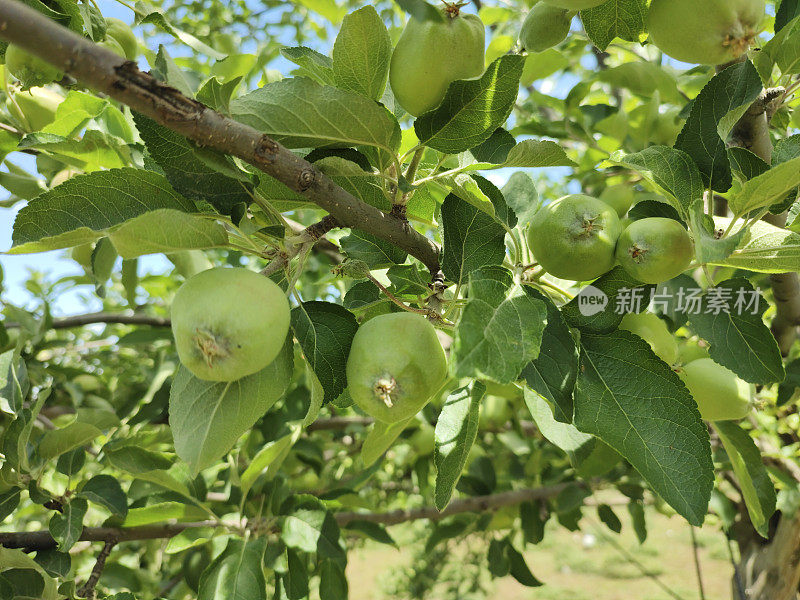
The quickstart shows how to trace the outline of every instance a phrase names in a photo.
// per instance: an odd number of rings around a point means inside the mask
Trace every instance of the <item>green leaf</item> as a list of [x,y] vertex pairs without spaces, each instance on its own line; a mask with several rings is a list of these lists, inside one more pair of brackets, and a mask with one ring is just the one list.
[[509,571],[512,577],[521,584],[527,587],[538,587],[544,585],[531,572],[522,554],[518,551],[509,543],[506,548],[506,553],[509,560]]
[[[562,313],[566,321],[570,326],[593,333],[606,333],[617,329],[625,312],[640,312],[646,308],[650,298],[650,291],[653,286],[643,286],[631,276],[621,267],[616,267],[585,288],[572,300],[562,308]],[[594,313],[586,310],[589,306],[586,301],[596,298],[608,298],[607,303],[600,312]],[[636,307],[634,297],[645,299]]]
[[387,424],[380,421],[375,421],[363,442],[360,455],[364,468],[370,467],[385,453],[414,418],[412,416],[410,419],[391,424]]
[[525,386],[524,391],[525,403],[538,429],[543,437],[566,454],[573,466],[579,465],[593,451],[595,438],[588,434],[580,432],[574,425],[557,421],[554,417],[553,410],[543,397]]
[[742,216],[751,211],[768,207],[784,198],[788,193],[800,185],[800,158],[793,159],[776,165],[764,173],[751,179],[744,184],[741,190],[731,196],[728,201],[730,208],[735,215]]
[[414,18],[420,21],[432,20],[433,21],[441,22],[444,18],[441,12],[423,0],[396,0],[398,5],[406,12],[410,14]]
[[760,452],[752,438],[740,427],[734,421],[720,421],[711,424],[719,435],[728,456],[742,492],[752,524],[761,536],[765,538],[769,538],[769,521],[776,509],[776,494]]
[[24,368],[24,364],[16,355],[15,350],[10,350],[0,355],[0,411],[9,415],[16,415],[23,405],[23,395],[17,372],[20,364]]
[[54,155],[67,163],[71,163],[88,172],[104,169],[112,169],[124,167],[132,162],[129,143],[115,136],[96,130],[88,129],[80,139],[72,139],[45,133],[28,134],[18,145],[18,149],[42,152]]
[[645,24],[647,12],[647,0],[609,0],[597,6],[580,12],[580,17],[589,38],[596,47],[604,51],[613,40],[617,37],[627,41],[638,42],[646,30]]
[[129,508],[126,518],[122,524],[126,527],[134,527],[172,521],[186,522],[199,521],[209,517],[209,512],[200,507],[173,501],[161,502],[138,508]]
[[302,432],[302,428],[296,427],[292,432],[273,441],[268,442],[262,446],[253,458],[247,468],[242,474],[240,478],[240,486],[242,491],[242,495],[246,496],[253,484],[261,474],[274,463],[280,463],[280,458],[285,455],[292,446],[297,440]]
[[487,554],[488,569],[493,578],[500,578],[508,575],[510,568],[510,562],[508,557],[506,548],[510,542],[506,539],[501,540],[493,539],[490,542]]
[[[184,137],[160,125],[142,114],[134,113],[134,119],[140,134],[146,145],[150,156],[163,170],[169,183],[179,192],[190,199],[206,201],[223,214],[229,214],[236,205],[243,203],[250,204],[253,185],[244,176],[229,166],[225,174],[209,166],[210,160],[203,160],[199,156],[215,157],[224,164],[228,163],[228,159],[208,149],[200,150]],[[231,172],[239,174],[236,178],[228,176]]]
[[690,155],[699,168],[705,185],[716,191],[725,192],[732,186],[732,175],[728,158],[726,141],[734,126],[763,89],[761,79],[750,60],[728,67],[719,73],[707,84],[694,101],[687,121],[677,140],[675,148],[683,151]]
[[320,600],[348,600],[348,585],[344,570],[341,566],[331,560],[326,560],[322,562],[320,570],[320,581],[319,588]]
[[58,544],[58,549],[63,552],[67,552],[79,539],[83,531],[83,520],[88,509],[88,505],[85,499],[78,497],[74,497],[69,502],[64,505],[61,513],[57,512],[51,517],[49,524],[49,531]]
[[381,100],[387,82],[392,51],[392,43],[387,30],[381,18],[373,7],[368,5],[347,15],[344,19],[332,51],[333,70],[336,86],[341,89],[355,92],[374,100]]
[[635,533],[640,544],[643,544],[647,537],[647,532],[644,509],[643,503],[639,500],[632,500],[628,504],[627,508],[630,516]]
[[341,306],[330,302],[305,302],[292,310],[292,328],[297,339],[303,349],[304,355],[317,376],[324,390],[324,403],[330,402],[339,396],[346,387],[346,364],[353,338],[358,328],[358,324],[353,314]]
[[435,488],[435,505],[440,512],[447,506],[467,460],[469,452],[477,436],[480,404],[486,390],[485,385],[476,381],[471,384],[451,392],[446,399],[435,428],[435,440],[434,463],[437,469]]
[[170,209],[160,209],[146,213],[128,221],[108,235],[120,256],[124,259],[131,259],[145,254],[168,253],[186,250],[225,247],[228,242],[227,232],[221,224],[210,219]]
[[127,498],[118,481],[114,477],[104,474],[100,474],[95,476],[87,482],[81,487],[79,492],[80,496],[90,501],[103,506],[113,514],[125,519],[128,511],[127,502]]
[[39,443],[38,450],[38,454],[41,459],[46,461],[57,457],[74,449],[88,444],[101,435],[102,431],[92,424],[80,422],[76,421],[62,428],[48,431],[43,435]]
[[352,229],[349,235],[341,239],[341,249],[350,259],[363,261],[372,269],[386,268],[396,264],[401,264],[406,261],[407,253],[389,242],[368,233]]
[[400,128],[395,118],[384,108],[372,100],[356,93],[318,84],[311,80],[303,78],[290,78],[271,83],[231,101],[231,113],[234,118],[271,136],[278,142],[290,148],[363,146],[376,148],[382,152],[382,163],[389,164],[391,157],[400,145]]
[[690,155],[681,150],[662,146],[652,146],[640,152],[627,155],[620,151],[611,156],[610,162],[633,169],[639,172],[669,199],[671,205],[676,209],[685,221],[688,217],[690,209],[695,200],[702,199],[704,191],[703,179],[697,166]]
[[646,342],[625,331],[617,331],[603,336],[583,333],[581,337],[581,362],[575,392],[575,425],[580,430],[598,437],[629,461],[657,493],[680,514],[694,525],[701,525],[706,514],[714,479],[708,432],[700,417],[696,404],[675,372],[653,354]]
[[[202,380],[191,374],[185,367],[181,366],[173,379],[169,401],[170,423],[177,453],[190,467],[195,474],[213,464],[231,448],[241,435],[249,429],[283,394],[291,378],[293,370],[293,354],[291,338],[288,339],[281,353],[271,364],[254,374],[232,382],[214,382]],[[198,414],[207,416],[199,419]]]
[[470,149],[489,139],[496,129],[506,121],[516,100],[525,59],[518,55],[506,55],[495,60],[479,80],[459,80],[450,84],[444,99],[439,107],[423,115],[416,120],[414,126],[418,138],[422,144],[445,153],[456,154]]
[[297,74],[308,77],[320,84],[325,85],[335,85],[335,77],[333,71],[333,62],[330,58],[308,47],[300,46],[298,47],[283,47],[280,51],[282,56],[288,60],[296,64],[301,68]]
[[193,204],[175,192],[163,176],[143,169],[123,168],[75,176],[62,184],[30,201],[18,214],[15,221],[11,253],[39,252],[53,249],[70,247],[97,240],[113,228],[128,220],[156,209],[170,209],[186,212],[194,211]]
[[329,21],[334,24],[338,23],[342,20],[346,13],[346,8],[340,5],[334,0],[292,0],[295,4],[299,4],[306,7],[322,16]]
[[768,171],[771,167],[758,156],[746,148],[736,147],[730,147],[727,151],[733,173],[736,178],[745,182],[758,176]]
[[288,600],[302,600],[308,597],[309,591],[309,577],[305,559],[300,556],[299,553],[290,548],[287,551],[287,564],[288,568],[282,577]]
[[[710,264],[736,267],[752,271],[764,273],[783,273],[800,271],[800,234],[760,221],[752,224],[748,231],[743,232],[740,238],[741,242],[733,253],[722,260],[714,260]],[[718,229],[726,230],[730,222],[728,219],[717,217],[715,222]],[[734,229],[735,235],[739,233]]]
[[15,549],[8,549],[0,546],[0,573],[13,569],[21,569],[37,571],[42,577],[43,583],[43,587],[41,591],[37,596],[37,600],[55,600],[61,597],[57,592],[58,580],[49,576],[45,570],[40,565],[21,550]]
[[69,553],[59,551],[54,549],[48,550],[38,550],[35,559],[37,563],[43,567],[50,576],[55,577],[67,578],[68,577],[72,567],[71,557]]
[[396,295],[406,295],[419,296],[426,295],[430,292],[426,278],[421,272],[417,265],[394,265],[388,269],[387,275],[392,285],[392,292]]
[[498,168],[529,168],[562,166],[573,167],[577,164],[567,157],[565,150],[555,142],[544,140],[523,140],[510,150],[506,159]]
[[19,504],[21,491],[19,488],[13,488],[0,494],[0,524],[10,515],[14,512]]
[[544,302],[547,311],[545,328],[542,333],[542,341],[538,357],[523,368],[522,375],[530,389],[543,398],[552,409],[557,421],[571,424],[574,410],[572,395],[577,375],[579,356],[579,352],[568,326],[562,314],[551,300],[543,294],[531,288],[526,288],[526,294]]
[[763,321],[763,316],[769,304],[747,279],[735,278],[721,283],[705,292],[699,306],[687,306],[686,313],[695,331],[710,344],[709,353],[716,362],[730,369],[746,381],[758,384],[767,384],[783,381],[785,374],[781,355],[776,341]]
[[505,185],[501,190],[507,204],[515,213],[520,223],[529,223],[542,204],[536,186],[530,175],[522,171],[519,171],[512,174]]
[[617,534],[621,533],[622,524],[613,509],[607,504],[600,504],[597,508],[598,518],[613,532]]
[[441,207],[443,234],[442,269],[448,280],[458,283],[465,281],[471,272],[485,266],[502,264],[505,254],[505,229],[493,218],[453,194],[449,194]]
[[469,274],[468,301],[456,326],[455,338],[450,358],[455,375],[459,377],[475,377],[493,380],[499,383],[510,383],[517,380],[524,366],[538,356],[546,320],[546,308],[543,302],[525,293],[521,286],[515,282],[510,272],[501,267],[484,267]]
[[362,534],[379,543],[397,547],[397,543],[395,541],[383,525],[375,522],[363,520],[355,520],[345,523],[344,528],[351,531],[355,531]]
[[705,213],[703,200],[697,200],[692,207],[690,214],[691,231],[694,235],[696,260],[703,264],[719,262],[724,262],[735,250],[741,243],[747,232],[742,229],[732,232],[726,236],[721,237],[725,230],[716,226],[715,220]]
[[221,597],[231,600],[267,600],[267,586],[262,563],[268,540],[264,535],[246,540],[235,537],[229,538],[225,549],[207,567],[201,576],[198,592],[198,600],[216,600]]
[[[759,62],[768,60],[770,75],[773,66],[777,65],[784,76],[800,72],[800,16],[785,24],[782,28],[778,29],[776,19],[776,35],[761,47]],[[790,4],[790,0],[784,0],[781,4],[781,9]]]
[[[596,75],[597,79],[618,88],[625,88],[637,95],[647,98],[652,98],[658,92],[660,102],[682,105],[685,101],[678,87],[676,78],[669,72],[654,62],[633,61],[599,71]],[[596,9],[582,12],[581,18],[585,23],[588,13],[593,13]],[[636,3],[645,4],[639,0],[629,0]],[[608,3],[610,8],[612,3]]]
[[281,538],[287,547],[310,553],[316,553],[320,559],[330,559],[343,569],[347,561],[345,552],[340,544],[340,532],[339,527],[334,517],[317,498],[309,495],[291,496],[281,507],[280,512],[282,516]]

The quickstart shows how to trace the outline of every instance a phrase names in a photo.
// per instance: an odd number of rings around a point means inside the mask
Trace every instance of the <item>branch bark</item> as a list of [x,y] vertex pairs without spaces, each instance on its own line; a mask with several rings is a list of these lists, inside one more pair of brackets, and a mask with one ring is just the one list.
[[[367,521],[390,526],[410,521],[425,519],[436,521],[455,514],[470,512],[482,512],[520,504],[527,501],[556,497],[565,488],[576,483],[571,482],[536,488],[528,488],[484,496],[469,497],[451,502],[445,510],[441,511],[431,506],[382,512],[341,512],[333,514],[339,526],[345,526],[354,521]],[[141,540],[170,538],[188,529],[227,526],[238,530],[239,524],[228,524],[211,520],[198,522],[174,523],[124,528],[100,527],[85,527],[78,541],[116,543]],[[0,532],[0,546],[8,548],[18,548],[28,551],[37,551],[55,548],[57,544],[47,529],[29,532]]]
[[337,185],[307,161],[297,156],[268,136],[248,126],[228,118],[139,70],[136,64],[79,36],[16,0],[0,0],[0,38],[18,46],[74,77],[77,81],[127,105],[198,144],[238,157],[273,177],[294,191],[300,193],[331,214],[341,226],[361,229],[393,244],[417,258],[434,274],[439,271],[439,250],[436,244],[403,222],[359,200]]
[[[52,329],[65,329],[100,323],[111,324],[147,325],[157,327],[171,327],[171,320],[167,318],[138,314],[125,314],[98,312],[55,319],[53,320]],[[6,323],[5,328],[17,328],[21,326],[16,323]]]
[[[800,519],[797,514],[781,514],[775,532],[766,544],[757,535],[751,526],[738,527],[737,541],[741,559],[735,574],[743,576],[746,596],[753,600],[795,600],[800,582]],[[773,148],[769,130],[770,121],[785,95],[783,88],[765,89],[732,130],[731,144],[749,149],[767,163],[771,164]],[[772,332],[784,356],[788,355],[797,335],[797,328],[800,323],[800,281],[796,273],[774,274],[770,278],[776,305],[776,314],[772,324]],[[785,215],[770,215],[766,220],[778,226],[785,225]],[[742,505],[742,526],[748,522]]]

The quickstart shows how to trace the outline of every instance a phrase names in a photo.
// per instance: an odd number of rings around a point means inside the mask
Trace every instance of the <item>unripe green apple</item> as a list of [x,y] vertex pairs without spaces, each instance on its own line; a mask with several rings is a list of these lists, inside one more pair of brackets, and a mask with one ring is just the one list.
[[11,115],[31,131],[39,131],[55,120],[57,108],[65,98],[51,89],[41,87],[33,87],[26,91],[15,92],[8,102],[8,108]]
[[485,33],[484,25],[476,15],[460,14],[457,10],[453,12],[444,11],[444,22],[437,22],[432,20],[420,21],[412,17],[407,24],[393,52],[390,67],[390,84],[396,100],[411,115],[418,116],[437,107],[444,98],[448,87],[453,81],[478,77],[484,72]]
[[639,281],[650,284],[657,284],[678,276],[688,268],[694,256],[694,248],[693,243],[686,229],[678,222],[672,219],[660,217],[648,217],[634,222],[623,231],[619,238],[616,250],[617,260],[628,273]]
[[707,348],[700,345],[697,341],[691,340],[687,340],[679,346],[679,362],[684,365],[702,358],[711,358]]
[[124,56],[130,60],[135,60],[138,53],[138,43],[131,27],[119,19],[113,18],[106,18],[106,36],[115,39],[122,48],[124,52]]
[[648,14],[647,23],[651,41],[666,54],[682,62],[715,65],[729,63],[747,52],[761,30],[766,17],[764,0],[652,0]]
[[425,318],[417,314],[403,312],[382,315],[372,318],[361,326],[354,337],[348,358],[346,369],[349,392],[356,404],[365,412],[376,419],[385,423],[394,423],[410,418],[420,411],[444,382],[448,370],[445,354],[434,328]]
[[100,42],[99,41],[97,45],[113,52],[121,57],[126,58],[125,52],[122,46],[114,37],[108,37]]
[[414,450],[417,456],[426,456],[433,453],[435,445],[435,431],[433,427],[426,423],[424,423],[416,430],[408,440],[410,445]]
[[243,268],[214,268],[195,275],[185,282],[176,294],[171,307],[172,327],[179,357],[184,366],[200,379],[215,381],[234,381],[263,369],[277,357],[284,345],[289,328],[290,308],[284,292],[267,277]]
[[665,322],[653,313],[627,313],[618,328],[636,334],[649,344],[654,353],[666,363],[670,365],[675,364],[678,358],[678,346],[675,338],[669,330]]
[[21,81],[26,87],[31,86],[39,86],[47,84],[62,78],[63,74],[55,67],[43,60],[25,51],[14,44],[10,44],[6,49],[5,60],[6,69],[12,75]]
[[65,182],[75,176],[81,173],[79,171],[71,168],[67,168],[62,170],[55,174],[50,182],[50,187],[51,189]]
[[751,410],[752,391],[750,384],[740,379],[731,371],[708,358],[703,358],[690,362],[677,372],[697,403],[702,419],[709,421],[734,420],[744,418]]
[[606,187],[601,194],[599,199],[608,204],[615,209],[618,215],[622,217],[628,212],[633,204],[635,197],[634,189],[629,184],[620,184]]
[[608,1],[609,0],[541,0],[544,2],[553,6],[573,11],[577,11],[595,7]]
[[543,2],[539,2],[532,7],[523,23],[519,36],[519,40],[523,48],[529,52],[542,52],[560,43],[566,38],[570,31],[572,16],[567,9],[559,8]]
[[594,279],[611,270],[614,264],[614,249],[621,232],[619,219],[615,210],[601,200],[585,195],[567,196],[541,208],[532,219],[528,232],[529,245],[538,263],[545,271],[558,278],[576,281],[586,281]]

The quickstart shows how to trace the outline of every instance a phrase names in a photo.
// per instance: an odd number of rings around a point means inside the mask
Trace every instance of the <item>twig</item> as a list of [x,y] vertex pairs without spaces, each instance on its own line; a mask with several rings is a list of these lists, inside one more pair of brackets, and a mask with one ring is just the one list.
[[[520,489],[491,495],[471,497],[453,501],[448,507],[441,512],[433,506],[397,510],[386,512],[341,512],[333,514],[339,526],[344,526],[353,521],[366,521],[387,525],[393,525],[421,519],[439,520],[455,514],[470,512],[482,512],[507,506],[517,505],[531,500],[544,499],[555,497],[566,487],[576,485],[574,481],[545,487]],[[85,527],[80,537],[80,541],[117,543],[138,540],[170,538],[188,529],[201,528],[227,527],[238,529],[239,525],[210,520],[200,522],[172,523],[133,527]],[[30,532],[0,532],[0,545],[9,548],[21,548],[27,551],[54,549],[57,544],[47,529]]]
[[95,596],[95,588],[104,568],[107,559],[111,551],[117,542],[114,538],[105,541],[104,547],[98,555],[96,562],[87,581],[77,592],[78,596],[94,600]]
[[[147,325],[157,327],[170,327],[171,324],[170,319],[166,318],[139,314],[130,315],[104,312],[99,312],[54,319],[53,320],[52,329],[65,329],[100,323],[113,324]],[[6,329],[13,328],[18,328],[22,325],[11,322],[4,324]]]
[[433,241],[378,209],[361,201],[336,184],[313,165],[254,128],[226,117],[138,69],[136,65],[76,34],[16,0],[0,0],[0,37],[17,45],[69,74],[84,85],[103,93],[199,144],[239,158],[270,175],[294,191],[303,195],[333,216],[342,226],[360,229],[391,243],[417,258],[432,272],[439,271],[439,248]]
[[693,551],[693,556],[697,579],[699,596],[700,600],[706,600],[702,576],[702,572],[699,554],[699,549],[694,526],[690,524],[689,526]]

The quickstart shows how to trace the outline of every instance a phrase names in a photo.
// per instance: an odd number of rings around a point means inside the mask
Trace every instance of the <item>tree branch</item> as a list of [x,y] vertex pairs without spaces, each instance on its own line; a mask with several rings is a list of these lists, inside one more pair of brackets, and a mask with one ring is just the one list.
[[[52,329],[65,329],[100,323],[113,324],[147,325],[157,327],[171,327],[170,319],[166,318],[140,314],[133,314],[129,315],[113,313],[99,312],[54,319],[53,320]],[[6,329],[15,328],[19,328],[20,324],[11,322],[5,324]]]
[[95,564],[87,581],[77,592],[78,596],[94,600],[95,596],[95,588],[103,571],[107,559],[112,549],[117,543],[115,539],[106,540],[103,548],[97,558]]
[[[773,148],[769,130],[770,121],[785,95],[785,88],[770,88],[763,91],[734,128],[731,135],[731,144],[749,149],[767,163],[771,164]],[[784,357],[788,355],[797,335],[797,328],[800,324],[800,279],[796,273],[771,274],[770,279],[776,307],[776,313],[770,328]],[[786,215],[767,215],[763,220],[782,228],[786,221]]]
[[242,159],[310,200],[331,214],[341,226],[360,229],[387,241],[416,257],[434,274],[439,270],[439,250],[436,244],[415,230],[382,211],[359,200],[337,185],[310,163],[297,156],[265,134],[222,115],[138,69],[136,64],[79,36],[16,0],[0,0],[0,38],[13,43],[71,75],[79,82],[102,92],[202,146],[207,146]]
[[[441,511],[431,506],[374,513],[368,512],[341,512],[333,514],[340,527],[354,521],[366,521],[387,525],[393,525],[421,519],[439,520],[452,515],[469,512],[482,512],[520,504],[527,501],[556,497],[564,488],[577,483],[569,482],[544,487],[515,490],[491,495],[465,498],[451,502],[445,510]],[[199,528],[214,528],[228,524],[210,520],[199,522],[175,523],[124,528],[100,527],[85,527],[78,540],[92,542],[121,542],[153,539],[170,538],[188,529]],[[0,546],[35,551],[51,549],[57,546],[48,529],[30,532],[0,532]],[[239,524],[230,524],[231,528],[238,528]]]

